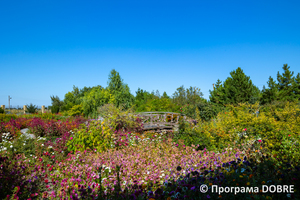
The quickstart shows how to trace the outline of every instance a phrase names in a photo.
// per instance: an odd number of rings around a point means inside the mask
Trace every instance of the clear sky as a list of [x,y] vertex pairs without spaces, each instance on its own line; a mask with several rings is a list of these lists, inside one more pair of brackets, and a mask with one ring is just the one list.
[[72,91],[73,85],[80,88],[100,85],[106,88],[109,74],[112,69],[117,70],[134,95],[139,87],[150,92],[158,90],[162,94],[165,90],[170,97],[181,84],[186,87],[195,86],[201,89],[205,98],[209,99],[209,90],[213,89],[213,84],[219,79],[224,82],[236,68],[241,67],[246,75],[250,77],[254,84],[260,88],[267,84],[269,76],[276,77],[278,71],[282,74],[282,67],[286,62],[296,74],[300,72],[300,0],[240,0],[236,1],[224,0],[167,1],[161,0],[118,0],[91,0],[87,1],[43,0],[34,1],[28,0],[0,0],[0,67],[1,71],[0,86],[0,104],[8,105],[8,95],[12,96],[11,105],[16,106],[21,106],[32,103],[39,106],[44,105],[51,105],[50,95],[58,95],[62,100],[68,91]]

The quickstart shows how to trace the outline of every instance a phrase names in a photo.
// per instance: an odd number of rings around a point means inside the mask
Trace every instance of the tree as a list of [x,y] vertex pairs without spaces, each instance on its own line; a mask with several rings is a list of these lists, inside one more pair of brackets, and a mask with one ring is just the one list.
[[120,76],[118,72],[114,69],[110,72],[108,86],[107,88],[115,98],[115,105],[118,107],[122,106],[125,109],[131,107],[134,99],[133,95],[130,92],[130,90],[127,84],[123,83],[123,81]]
[[270,75],[268,83],[268,87],[266,90],[265,86],[263,86],[262,95],[260,101],[260,103],[264,105],[264,104],[268,104],[272,102],[277,100],[278,98],[278,89],[277,85],[272,77]]
[[34,105],[31,103],[30,105],[26,105],[27,111],[29,113],[34,114],[32,113],[37,113],[38,107],[39,106]]
[[293,85],[293,89],[295,96],[295,100],[296,98],[299,102],[300,98],[300,73],[298,73],[296,77],[295,76],[294,81],[292,85]]
[[170,98],[164,90],[163,96],[162,94],[162,98],[166,98],[169,99]]
[[[279,93],[278,95],[280,101],[286,101],[284,100],[292,101],[296,99],[296,96],[293,89],[294,89],[293,84],[295,81],[293,77],[294,72],[292,72],[288,69],[291,67],[287,65],[289,64],[284,64],[283,67],[284,73],[281,75],[278,70],[277,77],[278,84],[277,85]],[[294,85],[295,87],[295,84]]]
[[56,113],[60,112],[62,107],[64,104],[64,102],[60,100],[61,99],[57,96],[53,96],[55,95],[51,96],[50,95],[52,105],[51,107],[51,111],[52,113]]
[[209,96],[210,102],[212,102],[218,104],[223,104],[221,103],[225,101],[224,100],[225,94],[224,93],[225,91],[221,81],[218,79],[215,85],[215,87],[213,91],[209,90],[210,94],[210,98]]
[[210,92],[212,93],[210,98],[211,102],[216,103],[223,105],[230,104],[236,105],[239,103],[249,102],[250,100],[253,101],[253,99],[258,99],[260,91],[259,90],[252,82],[250,79],[250,77],[245,75],[243,71],[239,66],[235,71],[230,72],[231,77],[228,77],[225,81],[223,85],[219,85],[222,83],[218,80],[215,91]]
[[109,89],[106,89],[101,86],[95,86],[97,87],[93,87],[90,92],[87,93],[83,98],[82,106],[83,112],[86,115],[84,116],[97,117],[98,115],[98,108],[106,104],[115,104],[115,100],[114,97]]

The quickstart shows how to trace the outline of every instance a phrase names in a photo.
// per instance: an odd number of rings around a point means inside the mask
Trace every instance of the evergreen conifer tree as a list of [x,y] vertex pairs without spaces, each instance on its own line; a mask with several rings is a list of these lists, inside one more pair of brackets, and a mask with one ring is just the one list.
[[281,75],[278,70],[277,76],[277,80],[278,82],[277,86],[279,91],[279,100],[282,101],[289,100],[287,101],[292,101],[296,99],[295,93],[294,93],[293,89],[293,84],[294,80],[293,76],[294,72],[292,72],[288,69],[291,67],[286,64],[284,64],[283,67],[284,73]]
[[228,77],[225,81],[223,85],[219,85],[222,83],[218,80],[216,87],[214,91],[211,91],[211,95],[210,98],[211,102],[216,103],[223,105],[230,104],[236,105],[239,103],[249,102],[249,101],[254,99],[258,99],[260,91],[259,90],[252,82],[250,79],[250,77],[245,75],[243,71],[239,66],[235,71],[230,72],[231,77]]
[[270,75],[268,83],[268,87],[266,90],[265,86],[263,86],[262,95],[260,101],[261,104],[268,104],[274,101],[278,100],[278,87],[276,83],[272,77]]
[[295,99],[299,101],[300,99],[300,73],[298,73],[296,77],[294,79],[293,86],[293,90],[295,95]]

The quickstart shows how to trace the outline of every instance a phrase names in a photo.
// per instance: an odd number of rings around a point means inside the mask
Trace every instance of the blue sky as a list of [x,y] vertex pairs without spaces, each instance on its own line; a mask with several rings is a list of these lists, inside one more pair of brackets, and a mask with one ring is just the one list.
[[72,90],[74,84],[80,88],[99,85],[106,87],[110,71],[115,68],[134,94],[139,87],[150,92],[159,90],[161,94],[165,91],[171,96],[177,88],[183,85],[187,87],[194,86],[200,88],[205,98],[209,99],[209,90],[213,89],[212,84],[218,80],[225,81],[236,68],[241,67],[246,75],[250,77],[254,84],[260,88],[267,84],[269,76],[276,77],[278,71],[282,74],[282,67],[286,62],[296,74],[300,72],[300,1],[296,0],[279,1],[273,0],[262,1],[250,0],[239,1],[221,0],[204,1],[200,0],[170,1],[157,0],[95,1],[58,1],[54,0],[32,1],[17,1],[0,1],[0,67],[1,71],[0,88],[0,104],[8,105],[8,95],[12,96],[11,105],[16,106],[21,106],[32,103],[36,105],[51,105],[50,95],[58,95],[62,100],[67,92]]

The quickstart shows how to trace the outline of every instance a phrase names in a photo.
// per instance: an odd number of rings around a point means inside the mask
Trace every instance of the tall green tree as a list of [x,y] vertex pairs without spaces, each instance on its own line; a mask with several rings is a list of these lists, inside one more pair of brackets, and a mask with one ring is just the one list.
[[51,107],[51,111],[52,113],[56,113],[60,112],[64,104],[64,102],[60,100],[61,99],[57,96],[53,96],[55,95],[51,96],[50,95],[52,105]]
[[93,87],[83,98],[82,104],[83,112],[86,115],[84,116],[97,117],[98,115],[98,108],[106,104],[115,104],[115,100],[114,97],[109,89],[106,89],[101,86],[95,86],[97,87]]
[[225,99],[225,95],[224,93],[225,91],[221,81],[218,79],[215,85],[213,91],[209,90],[210,94],[209,98],[211,103],[212,102],[217,104],[221,104],[225,101],[224,97]]
[[200,90],[200,89],[196,87],[192,87],[185,89],[183,85],[176,89],[177,90],[173,93],[173,97],[172,98],[174,103],[180,106],[183,106],[187,104],[191,104],[195,105],[200,102],[204,100],[203,98],[203,94]]
[[215,91],[211,91],[211,96],[210,98],[211,102],[216,103],[223,105],[230,104],[236,105],[240,103],[248,102],[253,99],[258,99],[260,91],[259,90],[252,82],[249,76],[246,76],[243,71],[239,66],[235,71],[230,72],[231,77],[228,77],[225,81],[223,85],[220,85],[221,82],[218,80]]
[[162,98],[166,98],[169,99],[170,98],[164,90],[163,96],[162,94]]
[[134,98],[134,97],[130,92],[130,90],[127,84],[124,83],[119,74],[114,68],[110,73],[109,77],[108,86],[107,88],[115,98],[115,105],[118,107],[122,106],[125,110],[126,109],[132,106]]
[[278,84],[277,85],[279,93],[278,95],[280,101],[287,101],[285,100],[291,101],[296,100],[296,96],[294,92],[294,89],[293,84],[295,81],[293,76],[294,72],[292,72],[288,69],[290,69],[290,65],[289,67],[288,64],[284,64],[283,67],[284,72],[281,75],[278,70],[277,77]]
[[276,83],[272,77],[270,75],[268,82],[267,81],[268,87],[269,88],[265,88],[265,86],[263,86],[262,93],[262,95],[260,99],[260,103],[263,104],[268,104],[273,102],[274,101],[278,100],[278,88]]
[[293,89],[295,96],[295,100],[296,98],[299,102],[300,98],[300,73],[298,73],[296,77],[294,79],[293,85]]

